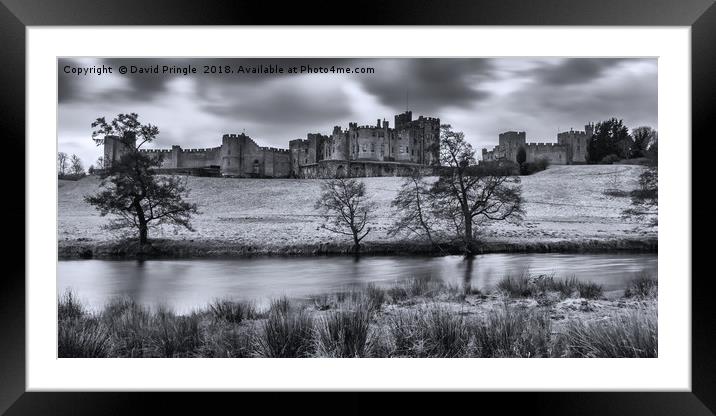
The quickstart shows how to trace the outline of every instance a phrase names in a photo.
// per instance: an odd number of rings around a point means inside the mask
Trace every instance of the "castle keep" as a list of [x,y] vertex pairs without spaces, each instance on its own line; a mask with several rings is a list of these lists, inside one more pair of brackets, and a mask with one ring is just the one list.
[[321,178],[347,175],[356,177],[369,176],[401,176],[409,174],[416,167],[428,173],[439,164],[440,119],[421,116],[413,120],[411,110],[395,116],[395,126],[391,128],[388,121],[377,119],[376,124],[360,126],[350,122],[347,130],[335,125],[330,136],[319,134],[308,134],[306,139],[291,140],[289,144],[292,172],[296,177],[307,178]]
[[557,134],[557,143],[526,143],[526,132],[509,131],[499,134],[499,144],[489,151],[483,147],[482,152],[482,162],[493,162],[502,160],[517,161],[517,154],[520,148],[524,148],[526,155],[526,162],[530,163],[543,159],[547,160],[551,164],[569,164],[586,163],[587,141],[593,135],[594,125],[592,123],[585,125],[585,131],[577,131],[571,130]]
[[[175,144],[169,149],[139,149],[142,153],[162,158],[159,172],[174,173],[178,172],[236,177],[273,177],[326,178],[346,175],[353,176],[398,176],[407,175],[417,167],[429,174],[439,162],[440,119],[420,116],[417,120],[412,120],[412,112],[407,112],[395,116],[395,127],[390,129],[388,121],[378,119],[375,126],[361,126],[350,122],[347,130],[335,125],[331,134],[309,133],[305,139],[289,140],[289,150],[259,146],[246,134],[224,134],[220,147],[200,149],[183,149]],[[126,149],[116,137],[106,136],[104,143],[104,154],[105,168],[109,168],[113,162],[119,159]]]

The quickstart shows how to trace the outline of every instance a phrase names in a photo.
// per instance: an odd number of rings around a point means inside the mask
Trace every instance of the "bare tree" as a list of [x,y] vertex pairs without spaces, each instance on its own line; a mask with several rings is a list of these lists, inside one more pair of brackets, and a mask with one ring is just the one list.
[[390,205],[395,209],[397,216],[395,222],[388,231],[388,235],[393,236],[403,232],[427,239],[432,244],[434,244],[433,236],[436,219],[430,190],[430,186],[425,180],[418,169],[415,169],[411,176],[405,177],[398,193]]
[[473,226],[480,220],[500,221],[505,220],[520,220],[523,214],[520,181],[519,177],[512,176],[510,168],[497,166],[477,166],[472,146],[466,141],[462,132],[453,132],[450,125],[442,125],[441,130],[441,172],[438,179],[431,188],[438,206],[444,207],[442,213],[460,232],[465,254],[470,255],[474,253],[474,233]]
[[74,176],[83,176],[85,172],[84,171],[84,167],[83,167],[81,159],[75,154],[73,154],[70,159],[70,173]]
[[364,183],[356,179],[346,178],[337,178],[324,181],[321,186],[322,193],[314,207],[325,214],[325,222],[321,227],[335,233],[353,237],[353,249],[356,254],[360,249],[360,243],[371,230],[367,225],[370,211],[374,206],[366,195],[366,188]]
[[58,169],[58,173],[60,176],[64,176],[67,172],[67,168],[68,162],[69,159],[67,154],[64,152],[58,152],[57,157]]

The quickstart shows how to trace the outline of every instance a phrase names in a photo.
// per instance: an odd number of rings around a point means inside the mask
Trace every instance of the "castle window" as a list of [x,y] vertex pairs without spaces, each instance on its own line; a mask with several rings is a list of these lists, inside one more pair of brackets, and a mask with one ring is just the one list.
[[371,144],[371,153],[374,153],[375,151],[375,146],[372,142]]
[[367,150],[367,148],[365,144],[363,144],[362,149],[363,152],[366,152]]

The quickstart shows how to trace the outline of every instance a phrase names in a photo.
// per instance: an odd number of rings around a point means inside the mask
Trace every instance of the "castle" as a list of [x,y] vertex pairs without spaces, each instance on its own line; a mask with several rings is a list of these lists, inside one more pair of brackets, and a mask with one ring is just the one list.
[[349,123],[348,129],[343,130],[340,126],[335,126],[330,136],[318,134],[308,134],[306,139],[296,139],[289,142],[292,172],[298,178],[322,178],[348,175],[353,177],[374,176],[403,176],[418,168],[429,174],[439,161],[440,119],[420,116],[414,121],[410,110],[394,117],[395,125],[392,129],[387,121],[378,119],[374,126],[369,125],[359,126],[355,123]]
[[587,163],[587,141],[594,133],[594,124],[590,123],[585,126],[585,131],[575,131],[571,129],[557,134],[557,143],[526,143],[526,132],[509,131],[499,134],[499,144],[491,150],[482,149],[482,162],[492,162],[506,160],[517,162],[517,154],[520,148],[524,148],[526,155],[526,162],[531,163],[542,159],[547,160],[551,164],[572,164]]
[[[336,125],[329,136],[318,133],[308,133],[306,139],[289,140],[289,149],[258,146],[252,138],[244,134],[224,134],[220,147],[200,149],[183,149],[175,144],[169,149],[139,149],[143,153],[161,158],[160,172],[180,172],[234,177],[309,178],[323,178],[341,176],[401,176],[409,174],[415,168],[422,169],[426,173],[439,164],[440,119],[421,116],[413,121],[411,110],[395,116],[395,127],[390,129],[388,121],[378,119],[375,126],[359,126],[351,121],[345,130]],[[126,150],[123,143],[116,137],[106,136],[104,143],[104,154],[105,168],[109,168]]]

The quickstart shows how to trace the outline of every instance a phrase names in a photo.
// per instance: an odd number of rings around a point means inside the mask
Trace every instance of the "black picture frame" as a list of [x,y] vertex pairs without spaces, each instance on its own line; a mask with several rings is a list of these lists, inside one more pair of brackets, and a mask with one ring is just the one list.
[[[223,394],[204,395],[180,393],[53,393],[25,392],[25,249],[25,230],[20,218],[31,221],[25,210],[25,183],[19,181],[19,173],[33,168],[25,151],[25,47],[27,26],[102,25],[318,25],[326,24],[409,25],[525,25],[687,26],[691,28],[692,109],[692,137],[699,137],[701,143],[711,139],[716,97],[716,7],[712,0],[667,1],[663,0],[549,0],[533,1],[511,0],[448,1],[342,2],[335,1],[291,2],[280,5],[269,2],[219,2],[167,0],[154,1],[128,0],[117,2],[90,0],[0,0],[0,125],[10,170],[4,185],[6,224],[5,264],[0,295],[0,412],[10,415],[45,414],[130,414],[153,411],[146,401],[160,402],[164,414],[176,409],[186,411],[192,403],[201,406],[202,413],[209,414],[227,405],[236,410],[250,411],[258,405],[271,412],[292,411],[305,406],[317,412],[371,413],[376,412],[406,413],[414,410],[450,412],[472,405],[475,411],[501,409],[510,413],[602,415],[606,414],[703,415],[716,414],[716,309],[710,276],[696,273],[701,262],[697,253],[705,247],[692,244],[693,275],[692,284],[692,389],[688,392],[470,393],[469,397],[439,397],[423,394],[378,396],[382,403],[379,408],[372,398],[359,393],[340,393],[317,399],[314,393],[277,398],[268,392],[248,397]],[[692,218],[709,204],[694,204],[692,200]],[[697,180],[693,167],[701,165],[693,158],[692,177]],[[697,151],[694,156],[706,157],[707,152]]]

